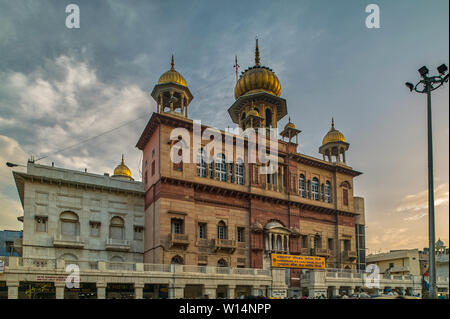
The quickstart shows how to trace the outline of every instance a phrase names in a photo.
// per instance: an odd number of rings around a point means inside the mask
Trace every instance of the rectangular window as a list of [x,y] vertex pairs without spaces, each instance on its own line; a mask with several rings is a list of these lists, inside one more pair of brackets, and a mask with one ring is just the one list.
[[153,158],[155,154],[155,150],[153,148],[152,153],[152,158]]
[[151,168],[151,176],[154,176],[155,174],[155,161],[152,161]]
[[351,241],[349,240],[344,240],[344,249],[345,251],[349,251],[351,248]]
[[171,222],[171,232],[174,234],[182,234],[184,233],[183,224],[183,220],[179,219],[172,219]]
[[329,238],[328,241],[328,249],[330,250],[334,250],[334,240],[331,238]]
[[389,263],[389,268],[394,268],[394,263]]
[[35,228],[36,232],[47,232],[47,224],[48,218],[46,217],[36,217],[35,220]]
[[306,235],[302,235],[301,238],[301,242],[302,248],[308,248],[308,236]]
[[100,235],[100,222],[90,222],[90,236],[93,237],[99,237]]
[[199,223],[198,226],[198,238],[202,239],[206,239],[207,238],[206,227],[206,223]]
[[12,241],[5,241],[6,251],[7,255],[13,255],[14,251],[14,242]]
[[144,177],[144,182],[146,186],[148,183],[148,175],[146,170]]
[[315,237],[314,235],[314,248],[322,248],[322,238],[320,236],[316,235]]
[[241,227],[238,227],[237,230],[237,241],[240,242],[245,242],[245,228]]
[[143,232],[144,228],[141,226],[134,226],[134,240],[141,241],[143,240],[144,230]]

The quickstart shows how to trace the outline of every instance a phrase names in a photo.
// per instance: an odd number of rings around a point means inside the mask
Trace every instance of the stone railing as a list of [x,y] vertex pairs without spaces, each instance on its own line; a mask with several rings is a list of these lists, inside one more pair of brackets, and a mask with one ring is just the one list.
[[106,247],[105,245],[106,250],[121,251],[127,251],[131,249],[130,244],[128,240],[122,240],[110,238],[109,237],[106,241]]
[[84,247],[84,243],[83,239],[79,236],[72,236],[60,234],[56,234],[53,238],[53,243],[54,247],[67,248],[82,248]]
[[347,259],[352,260],[357,258],[357,254],[356,251],[347,250],[343,250],[341,253],[342,257],[345,259]]
[[236,249],[236,242],[235,240],[223,239],[215,239],[214,242],[215,250],[222,250],[232,252]]
[[316,256],[329,257],[330,255],[331,254],[329,249],[323,248],[313,248],[312,251],[313,255]]
[[26,258],[18,257],[0,257],[4,262],[5,269],[28,269],[37,271],[46,269],[60,270],[65,271],[66,266],[70,264],[78,265],[81,272],[86,271],[123,271],[144,273],[149,272],[180,273],[210,274],[225,275],[223,274],[250,276],[259,276],[270,277],[272,272],[268,269],[243,268],[225,267],[206,266],[188,265],[166,264],[133,263],[129,262],[90,261],[67,261],[59,259]]
[[181,234],[171,233],[170,235],[169,233],[169,238],[170,246],[179,245],[189,245],[189,238],[188,234]]

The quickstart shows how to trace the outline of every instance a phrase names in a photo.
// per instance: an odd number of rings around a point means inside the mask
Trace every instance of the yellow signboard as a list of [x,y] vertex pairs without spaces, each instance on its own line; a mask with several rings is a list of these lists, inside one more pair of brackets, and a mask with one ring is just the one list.
[[311,256],[289,255],[285,254],[272,254],[272,267],[291,268],[317,269],[325,269],[325,258],[321,257]]

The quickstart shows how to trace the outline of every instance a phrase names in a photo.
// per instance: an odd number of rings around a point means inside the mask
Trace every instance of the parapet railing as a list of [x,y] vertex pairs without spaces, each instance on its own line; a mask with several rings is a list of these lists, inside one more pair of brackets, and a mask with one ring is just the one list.
[[36,270],[43,269],[52,269],[65,270],[67,265],[74,264],[78,266],[81,271],[119,271],[144,272],[186,273],[209,274],[216,274],[221,275],[226,274],[239,275],[264,276],[271,277],[271,269],[238,268],[230,267],[200,266],[194,265],[162,264],[138,263],[126,262],[104,261],[88,261],[78,260],[74,261],[58,259],[32,258],[16,257],[0,257],[6,267],[12,269],[21,269],[23,268]]

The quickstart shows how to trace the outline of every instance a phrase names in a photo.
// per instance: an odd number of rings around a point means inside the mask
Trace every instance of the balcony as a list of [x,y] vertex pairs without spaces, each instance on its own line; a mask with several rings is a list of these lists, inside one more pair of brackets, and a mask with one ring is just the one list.
[[232,253],[234,252],[236,248],[236,244],[235,240],[221,239],[215,239],[214,242],[215,252],[219,251]]
[[300,248],[299,251],[300,255],[306,255],[306,256],[310,255],[310,248]]
[[72,236],[59,234],[54,236],[53,241],[53,246],[56,248],[73,248],[80,249],[84,248],[84,240],[79,236]]
[[185,247],[189,245],[189,236],[186,234],[180,234],[173,233],[169,234],[169,247],[178,246],[183,246]]
[[108,238],[106,242],[105,250],[116,251],[129,251],[130,249],[130,243],[126,240],[122,240],[110,238]]
[[329,249],[319,248],[313,248],[312,251],[314,256],[318,256],[328,258],[331,254],[331,253]]
[[346,250],[342,251],[342,257],[347,260],[355,260],[357,258],[357,254],[356,251],[355,251]]
[[204,238],[197,238],[196,245],[197,247],[210,248],[211,246],[211,240]]

